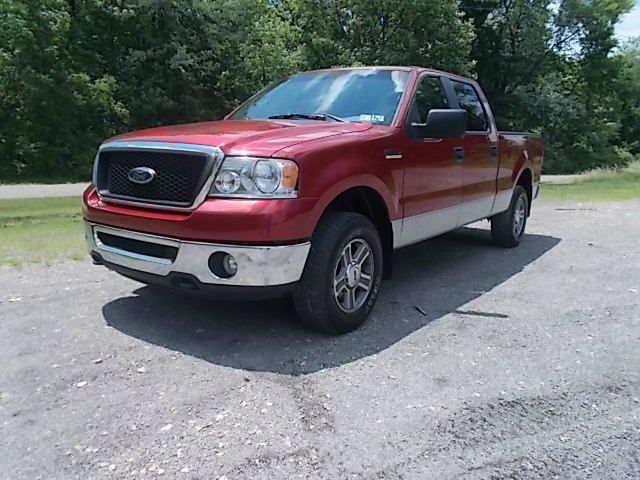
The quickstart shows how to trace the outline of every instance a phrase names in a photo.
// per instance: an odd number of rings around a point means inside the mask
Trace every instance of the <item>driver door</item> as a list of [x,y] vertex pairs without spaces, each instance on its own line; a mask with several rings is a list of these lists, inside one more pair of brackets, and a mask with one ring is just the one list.
[[403,195],[404,216],[401,237],[400,246],[408,245],[440,234],[456,228],[461,203],[462,175],[462,159],[456,157],[455,152],[462,147],[463,140],[459,138],[417,138],[411,127],[411,123],[426,123],[428,112],[432,109],[450,109],[453,102],[445,87],[446,80],[439,76],[425,75],[420,80],[416,88],[413,100],[408,114],[406,130],[410,138],[405,158],[404,188]]

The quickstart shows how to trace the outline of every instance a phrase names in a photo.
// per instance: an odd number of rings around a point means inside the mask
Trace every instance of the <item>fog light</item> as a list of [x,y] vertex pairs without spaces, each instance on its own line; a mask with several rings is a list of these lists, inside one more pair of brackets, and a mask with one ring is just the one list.
[[237,272],[237,263],[234,257],[228,254],[226,254],[223,259],[223,267],[225,271],[229,276],[234,276]]
[[209,269],[216,277],[223,278],[229,278],[235,275],[237,272],[238,267],[236,259],[231,255],[225,252],[215,252],[209,257],[208,262]]

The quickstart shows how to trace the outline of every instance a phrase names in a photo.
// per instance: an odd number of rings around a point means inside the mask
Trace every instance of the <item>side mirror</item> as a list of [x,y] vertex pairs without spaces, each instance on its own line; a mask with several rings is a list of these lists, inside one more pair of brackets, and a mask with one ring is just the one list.
[[463,109],[433,109],[428,112],[427,118],[427,122],[423,124],[419,123],[411,123],[411,129],[413,137],[422,138],[456,138],[463,137],[466,131],[468,112]]

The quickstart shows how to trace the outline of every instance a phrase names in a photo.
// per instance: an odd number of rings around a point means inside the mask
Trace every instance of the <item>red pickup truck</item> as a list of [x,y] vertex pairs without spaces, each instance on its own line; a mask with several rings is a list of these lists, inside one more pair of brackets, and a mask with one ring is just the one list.
[[104,142],[96,155],[92,183],[82,196],[87,240],[93,261],[143,283],[226,298],[247,299],[290,293],[300,319],[314,328],[331,333],[347,333],[362,324],[374,306],[382,279],[391,277],[393,250],[433,237],[481,219],[489,219],[495,244],[515,248],[522,239],[533,198],[537,196],[543,158],[542,140],[534,134],[498,132],[489,104],[476,81],[433,70],[411,67],[366,67],[313,71],[293,75],[260,91],[221,121],[154,128],[121,135]]

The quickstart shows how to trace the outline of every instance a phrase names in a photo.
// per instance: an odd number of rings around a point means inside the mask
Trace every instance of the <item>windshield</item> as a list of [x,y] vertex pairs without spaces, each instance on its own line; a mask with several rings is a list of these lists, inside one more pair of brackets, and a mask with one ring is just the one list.
[[409,72],[398,70],[372,69],[334,70],[302,73],[288,78],[269,87],[245,103],[228,118],[233,119],[264,119],[293,114],[325,114],[328,116],[317,119],[331,120],[330,115],[348,121],[370,122],[378,124],[389,125],[392,121],[407,83]]

